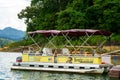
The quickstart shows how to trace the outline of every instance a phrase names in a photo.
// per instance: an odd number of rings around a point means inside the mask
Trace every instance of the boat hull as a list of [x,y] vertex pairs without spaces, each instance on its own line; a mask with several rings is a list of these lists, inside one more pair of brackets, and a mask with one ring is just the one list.
[[13,70],[28,70],[43,71],[58,72],[62,72],[77,73],[90,73],[101,74],[105,71],[104,68],[100,68],[99,66],[101,65],[97,64],[70,64],[56,63],[42,63],[32,62],[34,63],[27,62],[24,62],[20,63],[14,63],[14,65],[10,68]]

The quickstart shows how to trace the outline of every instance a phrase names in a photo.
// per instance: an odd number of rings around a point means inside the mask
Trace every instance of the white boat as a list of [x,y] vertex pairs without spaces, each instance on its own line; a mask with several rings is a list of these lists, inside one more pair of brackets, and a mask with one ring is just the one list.
[[[19,62],[14,63],[11,69],[24,70],[30,70],[47,71],[65,72],[80,73],[97,73],[101,74],[108,71],[111,67],[112,65],[104,62],[104,64],[101,63],[103,63],[102,60],[101,55],[97,55],[94,48],[88,46],[93,49],[94,52],[91,54],[86,54],[82,51],[75,51],[74,53],[70,54],[70,50],[69,52],[68,47],[66,48],[62,48],[62,50],[55,49],[57,50],[53,52],[52,49],[45,48],[44,47],[42,51],[35,53],[29,53],[31,52],[30,49],[28,53],[22,53],[22,63],[21,60],[16,60]],[[87,42],[91,36],[96,35],[110,36],[112,34],[109,32],[98,30],[93,30],[87,29],[83,30],[79,29],[72,29],[70,30],[39,30],[31,32],[27,32],[31,35],[40,34],[44,35],[48,37],[49,36],[61,36],[61,35],[65,37],[65,39],[69,42],[71,46],[75,49],[75,48],[76,47],[71,44],[66,36],[86,36],[86,34],[88,38],[84,41],[82,45],[77,47],[78,48],[84,47],[83,46],[86,42],[87,44]],[[17,59],[21,59],[21,58],[17,58]]]
[[19,63],[14,63],[14,64],[11,68],[11,69],[22,70],[32,70],[43,71],[47,71],[60,72],[64,72],[79,73],[96,73],[100,74],[104,72],[105,70],[103,66],[98,64],[76,64],[62,63],[46,63],[32,62],[23,62]]

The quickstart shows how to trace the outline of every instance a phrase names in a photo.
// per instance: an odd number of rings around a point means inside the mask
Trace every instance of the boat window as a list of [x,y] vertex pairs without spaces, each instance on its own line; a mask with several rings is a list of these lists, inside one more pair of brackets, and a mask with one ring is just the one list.
[[90,69],[95,69],[95,67],[90,67]]
[[51,65],[47,66],[50,68],[53,68],[53,66]]
[[58,66],[58,68],[65,68],[62,66]]
[[69,66],[70,70],[71,69],[75,68],[73,66]]
[[34,65],[30,65],[30,67],[34,67]]
[[45,67],[43,65],[39,65],[39,67]]
[[85,67],[79,67],[79,69],[85,69]]

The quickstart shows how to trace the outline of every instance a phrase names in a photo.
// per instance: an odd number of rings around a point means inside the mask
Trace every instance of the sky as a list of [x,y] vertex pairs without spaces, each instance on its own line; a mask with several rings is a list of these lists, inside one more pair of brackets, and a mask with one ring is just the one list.
[[19,30],[26,31],[26,25],[24,24],[24,20],[18,19],[18,18],[17,14],[23,9],[25,9],[25,7],[30,5],[30,1],[32,0],[0,0],[0,30],[1,30],[7,27],[11,27]]

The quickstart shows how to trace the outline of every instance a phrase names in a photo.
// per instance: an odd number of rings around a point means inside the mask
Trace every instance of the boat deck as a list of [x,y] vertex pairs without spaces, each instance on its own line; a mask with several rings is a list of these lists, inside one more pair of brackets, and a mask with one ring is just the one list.
[[60,72],[64,72],[79,73],[96,73],[100,74],[104,73],[105,69],[104,67],[108,66],[107,65],[93,64],[77,64],[63,63],[46,63],[32,62],[22,62],[20,63],[14,63],[14,65],[10,68],[13,70],[30,70],[41,71],[45,71]]

